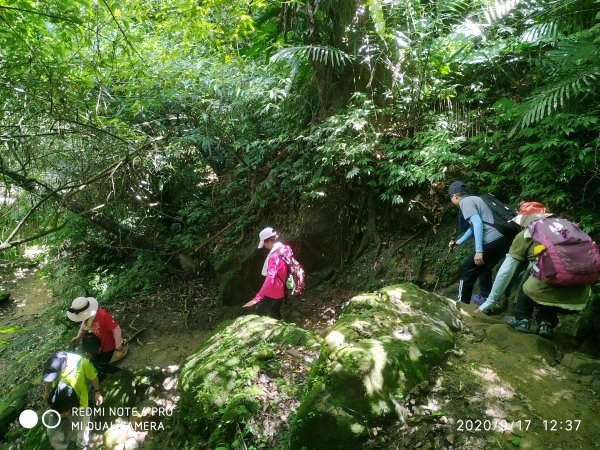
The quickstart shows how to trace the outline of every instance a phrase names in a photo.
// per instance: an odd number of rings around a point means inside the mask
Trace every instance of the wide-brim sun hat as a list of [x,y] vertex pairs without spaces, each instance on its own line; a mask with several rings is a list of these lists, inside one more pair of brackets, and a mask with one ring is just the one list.
[[77,297],[72,303],[66,314],[69,319],[75,322],[81,322],[90,318],[96,315],[98,308],[98,302],[95,298],[91,297]]
[[264,245],[264,241],[272,237],[277,235],[277,232],[271,227],[265,227],[259,234],[259,240],[258,249],[263,248]]

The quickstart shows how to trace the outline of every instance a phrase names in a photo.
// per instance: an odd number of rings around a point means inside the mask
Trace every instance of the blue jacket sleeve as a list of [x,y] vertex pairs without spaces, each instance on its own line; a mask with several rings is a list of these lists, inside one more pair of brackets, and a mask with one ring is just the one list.
[[470,238],[473,234],[473,231],[471,227],[469,227],[467,231],[455,242],[459,245],[460,245]]
[[483,252],[483,223],[481,217],[476,214],[472,216],[471,215],[470,220],[472,225],[473,231],[475,238],[475,251],[480,253]]

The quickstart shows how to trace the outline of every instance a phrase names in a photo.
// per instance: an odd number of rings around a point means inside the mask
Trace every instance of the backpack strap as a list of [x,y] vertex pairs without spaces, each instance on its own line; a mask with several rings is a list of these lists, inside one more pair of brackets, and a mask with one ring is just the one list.
[[[290,272],[290,267],[287,261],[285,256],[282,251],[283,247],[279,248],[276,253],[279,257],[281,261],[283,261],[286,267],[286,279]],[[284,292],[286,289],[286,281],[281,279],[281,278],[278,273],[278,277],[282,283],[284,287]]]

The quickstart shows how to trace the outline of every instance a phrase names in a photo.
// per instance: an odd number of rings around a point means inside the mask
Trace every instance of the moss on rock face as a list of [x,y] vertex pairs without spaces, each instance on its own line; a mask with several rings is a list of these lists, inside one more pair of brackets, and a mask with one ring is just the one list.
[[295,401],[299,384],[295,378],[279,367],[285,360],[293,364],[292,359],[305,364],[306,351],[311,351],[315,359],[320,345],[319,339],[310,332],[271,318],[248,315],[222,325],[213,333],[186,362],[180,371],[178,386],[181,396],[178,406],[178,413],[183,423],[191,432],[209,439],[209,446],[232,443],[240,423],[246,425],[250,434],[261,434],[260,425],[250,426],[249,422],[256,421],[255,412],[270,409],[277,409],[280,402],[282,411],[288,409],[291,401]]
[[32,386],[30,383],[24,383],[16,386],[8,395],[1,399],[0,404],[0,438],[2,438],[8,430],[10,424],[16,420],[25,407],[27,400],[27,395]]
[[[52,450],[47,434],[47,428],[42,424],[40,420],[33,428],[27,431],[23,444],[23,449],[32,450]],[[40,418],[45,411],[43,410],[37,412]]]
[[441,297],[424,291],[412,284],[387,287],[376,293],[356,296],[345,305],[339,318],[326,338],[318,363],[309,382],[309,388],[299,407],[292,428],[290,448],[333,449],[357,448],[368,435],[369,428],[393,417],[398,417],[406,392],[429,376],[429,368],[445,359],[447,351],[455,345],[451,329],[459,329],[461,325],[450,302]]
[[9,299],[11,295],[11,293],[7,291],[3,290],[0,290],[0,303],[1,303]]

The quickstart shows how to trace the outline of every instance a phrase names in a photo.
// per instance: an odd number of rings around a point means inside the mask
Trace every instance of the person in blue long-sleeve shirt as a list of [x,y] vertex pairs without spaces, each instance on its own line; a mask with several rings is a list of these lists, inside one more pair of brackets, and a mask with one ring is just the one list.
[[475,283],[479,278],[480,290],[480,297],[486,299],[492,289],[492,269],[506,254],[512,241],[493,227],[494,219],[492,211],[480,197],[468,193],[464,183],[457,181],[450,185],[448,192],[451,201],[454,205],[459,207],[463,217],[469,224],[469,228],[459,239],[450,241],[449,246],[452,250],[456,245],[461,245],[474,236],[474,250],[462,263],[460,269],[460,276],[458,302],[466,304],[470,303]]

